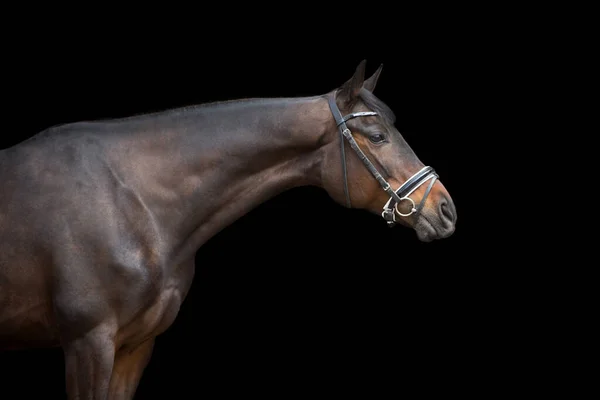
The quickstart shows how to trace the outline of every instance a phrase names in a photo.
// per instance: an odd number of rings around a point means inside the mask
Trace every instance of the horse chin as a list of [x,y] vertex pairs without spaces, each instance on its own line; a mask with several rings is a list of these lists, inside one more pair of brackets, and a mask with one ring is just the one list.
[[423,216],[421,215],[418,220],[416,224],[414,225],[414,229],[419,240],[423,242],[430,242],[436,239],[440,239],[441,238],[434,226]]
[[[444,227],[441,223],[433,223],[426,216],[422,214],[419,217],[417,223],[413,226],[419,240],[423,242],[430,242],[437,239],[443,239],[448,237],[452,235],[455,229],[454,224]],[[436,218],[433,220],[437,222]]]

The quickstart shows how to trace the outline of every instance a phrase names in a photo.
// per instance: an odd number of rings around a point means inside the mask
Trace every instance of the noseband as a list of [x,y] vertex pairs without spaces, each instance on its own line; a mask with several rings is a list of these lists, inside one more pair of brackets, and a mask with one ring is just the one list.
[[[394,192],[389,183],[382,176],[360,148],[346,124],[348,120],[359,117],[374,116],[379,114],[371,111],[351,113],[343,117],[335,101],[335,95],[333,92],[328,98],[329,106],[341,135],[341,144],[342,166],[344,178],[344,187],[347,205],[350,209],[351,204],[348,186],[344,139],[345,138],[369,171],[379,183],[385,192],[389,194],[390,198],[383,207],[382,216],[390,227],[396,224],[396,214],[402,217],[407,217],[414,214],[416,219],[420,213],[433,186],[438,176],[432,167],[426,166],[412,176]],[[418,206],[415,203],[409,196],[424,183],[429,180],[431,181],[422,198]],[[411,202],[411,210],[407,213],[402,213],[398,210],[398,206],[404,201]]]

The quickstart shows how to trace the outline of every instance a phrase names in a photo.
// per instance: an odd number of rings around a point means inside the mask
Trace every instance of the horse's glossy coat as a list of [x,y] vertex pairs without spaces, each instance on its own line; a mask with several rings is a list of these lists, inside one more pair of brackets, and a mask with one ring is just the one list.
[[[218,232],[261,203],[283,191],[297,186],[312,185],[324,188],[337,202],[344,203],[339,142],[340,138],[325,95],[301,98],[249,99],[189,107],[117,120],[73,123],[52,128],[0,153],[0,178],[4,184],[0,196],[0,350],[29,347],[62,346],[65,355],[67,391],[70,399],[131,399],[150,356],[155,338],[173,323],[194,277],[194,256],[199,247]],[[376,116],[347,122],[362,149],[396,188],[423,165],[394,127],[389,111]],[[446,237],[454,231],[456,213],[452,200],[442,184],[437,180],[418,220],[400,219],[403,224],[413,227],[422,241]],[[353,153],[347,153],[349,190],[353,206],[378,213],[389,198]],[[344,112],[368,110],[367,104],[387,109],[372,93],[381,69],[364,82],[364,61],[350,80],[336,90],[338,107]],[[368,136],[384,134],[384,143],[373,143]],[[415,191],[416,201],[425,189]]]

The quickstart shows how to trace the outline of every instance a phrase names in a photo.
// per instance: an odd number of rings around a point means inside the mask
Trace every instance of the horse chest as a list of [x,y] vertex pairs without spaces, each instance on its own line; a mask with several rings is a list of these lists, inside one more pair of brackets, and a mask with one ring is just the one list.
[[171,276],[169,276],[166,280],[162,290],[160,290],[149,304],[135,319],[125,326],[120,329],[119,336],[120,342],[125,345],[130,344],[135,344],[143,341],[150,337],[154,337],[162,333],[173,324],[178,314],[180,307],[186,296],[192,283],[194,272],[194,265],[193,261],[179,267]]
[[177,287],[173,286],[165,289],[159,293],[151,304],[136,318],[128,324],[119,330],[118,341],[123,345],[135,345],[151,337],[155,337],[165,331],[174,321],[179,311],[184,295]]

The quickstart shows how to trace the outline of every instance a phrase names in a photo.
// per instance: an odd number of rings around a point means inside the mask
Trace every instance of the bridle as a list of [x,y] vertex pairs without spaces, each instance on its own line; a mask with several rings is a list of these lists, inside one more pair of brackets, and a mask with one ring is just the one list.
[[[369,111],[352,113],[342,116],[335,100],[335,92],[332,92],[328,97],[329,106],[341,134],[341,145],[342,167],[344,178],[344,188],[347,206],[350,208],[351,204],[348,186],[344,139],[345,138],[369,171],[379,183],[385,192],[389,194],[390,198],[383,207],[382,216],[390,227],[394,226],[398,221],[396,221],[396,214],[402,217],[407,217],[413,215],[417,219],[438,176],[432,167],[426,166],[412,176],[395,191],[391,187],[384,177],[378,171],[360,148],[346,124],[348,120],[359,117],[374,116],[378,116],[377,112]],[[409,196],[424,183],[429,180],[431,181],[417,207],[415,203]],[[409,213],[401,213],[398,209],[398,205],[404,201],[409,201],[411,204],[411,209]]]

